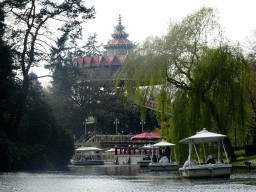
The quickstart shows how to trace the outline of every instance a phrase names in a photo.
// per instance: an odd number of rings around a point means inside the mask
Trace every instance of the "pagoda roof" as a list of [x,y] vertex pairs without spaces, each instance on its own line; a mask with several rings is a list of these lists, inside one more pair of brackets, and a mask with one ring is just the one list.
[[134,45],[132,42],[127,39],[114,39],[110,41],[109,41],[107,45],[104,46],[105,49],[111,48],[115,48],[116,46],[116,48],[125,47],[133,47]]
[[130,35],[124,31],[123,32],[124,27],[121,22],[121,16],[119,13],[119,20],[118,24],[115,28],[114,33],[112,35],[113,39],[109,41],[108,42],[104,47],[106,49],[114,48],[127,47],[131,48],[134,47],[134,43],[133,43],[129,40],[126,38]]
[[106,55],[99,57],[95,56],[80,58],[75,59],[74,62],[75,62],[77,66],[82,67],[90,68],[91,67],[95,67],[116,65],[122,65],[125,58],[129,56],[128,55],[124,56],[116,56],[118,55],[111,56],[107,56]]
[[89,65],[91,63],[91,59],[93,58],[87,57],[84,58],[85,63],[82,65]]

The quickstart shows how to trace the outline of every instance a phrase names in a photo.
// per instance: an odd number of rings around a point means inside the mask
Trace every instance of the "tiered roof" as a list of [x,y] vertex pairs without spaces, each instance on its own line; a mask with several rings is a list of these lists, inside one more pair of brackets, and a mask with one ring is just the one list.
[[116,56],[102,56],[98,57],[94,56],[89,57],[79,58],[75,60],[76,65],[80,67],[93,67],[108,66],[110,67],[114,65],[122,65],[123,61],[127,56],[118,56],[114,55]]
[[108,42],[108,44],[104,45],[105,50],[106,49],[125,48],[125,47],[130,48],[134,47],[134,44],[129,40],[126,38],[130,35],[124,31],[123,32],[124,26],[122,24],[121,20],[121,16],[119,13],[119,20],[118,24],[115,28],[115,30],[113,34],[112,35],[113,39]]

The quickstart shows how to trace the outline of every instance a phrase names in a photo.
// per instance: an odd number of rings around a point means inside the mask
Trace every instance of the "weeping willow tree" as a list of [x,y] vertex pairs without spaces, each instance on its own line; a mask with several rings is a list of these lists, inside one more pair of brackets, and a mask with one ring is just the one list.
[[[128,59],[126,59],[119,78],[124,77],[126,80],[122,88],[125,95],[142,103],[146,100],[156,100],[158,103],[158,109],[157,116],[159,121],[164,121],[165,125],[162,129],[162,134],[171,142],[177,144],[178,156],[179,161],[184,161],[187,156],[188,146],[180,145],[179,140],[192,135],[201,130],[205,127],[207,130],[229,135],[228,130],[233,127],[242,132],[246,114],[243,88],[242,84],[244,80],[243,75],[246,70],[246,62],[240,49],[223,43],[223,38],[221,29],[218,24],[217,11],[211,8],[202,7],[199,11],[189,15],[179,22],[171,22],[167,35],[160,37],[151,37],[146,40],[143,45],[137,47],[133,51]],[[232,160],[236,160],[229,139],[224,141]],[[169,116],[170,106],[172,107],[172,117]]]
[[[231,136],[232,131],[235,129],[238,136],[245,136],[245,122],[247,119],[246,105],[247,106],[246,96],[244,88],[247,80],[244,75],[247,71],[247,63],[239,49],[230,47],[226,45],[213,49],[206,50],[197,65],[193,70],[193,79],[188,86],[192,89],[190,90],[181,90],[175,93],[175,100],[173,104],[173,117],[171,120],[171,131],[170,138],[178,143],[179,135],[188,136],[193,134],[197,131],[201,131],[203,127],[211,131]],[[235,161],[235,157],[232,151],[229,139],[224,140],[224,141],[230,157]]]

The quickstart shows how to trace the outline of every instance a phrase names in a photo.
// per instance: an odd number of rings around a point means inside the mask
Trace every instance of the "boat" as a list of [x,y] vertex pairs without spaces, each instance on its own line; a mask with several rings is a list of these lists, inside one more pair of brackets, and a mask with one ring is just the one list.
[[139,149],[144,150],[144,156],[143,160],[138,161],[137,164],[139,164],[141,168],[142,167],[148,167],[149,163],[153,162],[152,161],[152,159],[151,152],[149,151],[156,149],[150,144],[146,145],[145,145]]
[[[149,163],[149,165],[148,165],[151,171],[167,171],[178,170],[178,164],[176,159],[175,148],[174,150],[175,158],[176,162],[171,162],[171,157],[172,153],[170,153],[170,163],[169,160],[166,156],[166,161],[160,161],[162,160],[155,162],[157,163],[153,162]],[[170,143],[163,140],[161,142],[151,145],[155,148],[164,147],[173,147],[177,145]]]
[[[72,160],[71,161],[72,165],[102,165],[104,164],[104,160],[102,160],[101,152],[104,150],[99,148],[93,147],[81,147],[75,150],[75,158]],[[80,155],[77,154],[81,153],[80,154]]]
[[[179,172],[182,177],[187,178],[207,178],[205,177],[213,178],[211,177],[218,178],[218,177],[225,178],[230,178],[230,174],[232,166],[229,162],[223,141],[223,139],[227,137],[226,135],[219,134],[207,131],[205,128],[203,130],[192,136],[184,139],[178,142],[185,144],[189,144],[189,157],[191,157],[192,145],[194,146],[198,160],[199,164],[195,165],[192,165],[189,158],[188,162],[188,166],[186,167],[179,168]],[[217,164],[201,164],[195,144],[203,144],[204,154],[205,155],[204,143],[211,143],[213,142],[217,142],[218,144],[218,160]],[[220,162],[220,148],[221,142],[227,160],[227,164],[223,163]],[[206,160],[206,155],[205,158]]]

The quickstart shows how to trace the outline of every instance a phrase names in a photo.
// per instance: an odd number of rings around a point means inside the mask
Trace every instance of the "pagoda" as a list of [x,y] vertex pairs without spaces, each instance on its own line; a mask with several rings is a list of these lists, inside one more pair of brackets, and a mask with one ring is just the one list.
[[86,69],[89,71],[94,71],[99,68],[104,70],[106,75],[103,76],[107,77],[106,76],[110,77],[114,77],[116,76],[116,72],[122,65],[125,58],[130,54],[131,50],[135,45],[129,40],[126,38],[130,35],[124,31],[124,27],[122,24],[121,20],[121,16],[119,13],[119,18],[118,25],[114,28],[114,32],[112,35],[113,39],[109,41],[108,42],[104,47],[107,51],[107,54],[102,56],[93,56],[75,59],[75,62],[76,66]]
[[122,24],[121,20],[121,16],[119,13],[119,20],[118,24],[115,28],[115,30],[113,34],[112,35],[113,39],[109,41],[107,45],[104,46],[104,47],[107,51],[107,56],[117,55],[118,56],[122,56],[129,55],[131,50],[134,46],[134,44],[129,40],[126,38],[130,35],[124,31],[124,27]]

